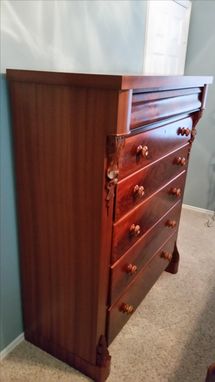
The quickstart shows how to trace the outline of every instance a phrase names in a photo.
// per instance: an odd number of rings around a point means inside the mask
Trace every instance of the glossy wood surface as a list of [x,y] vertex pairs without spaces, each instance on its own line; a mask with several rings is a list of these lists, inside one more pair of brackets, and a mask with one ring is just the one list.
[[135,91],[136,90],[133,91],[132,100],[132,106],[136,105],[141,104],[144,102],[152,101],[156,101],[160,99],[164,99],[169,98],[182,96],[187,95],[196,94],[200,94],[201,92],[201,88],[199,87],[195,87],[197,88],[192,87],[192,88],[183,89],[169,90],[164,90],[160,92],[156,91],[145,92],[141,92],[141,90]]
[[131,130],[139,126],[142,126],[150,122],[157,121],[161,119],[165,118],[182,113],[183,113],[201,108],[201,102],[199,98],[199,94],[195,92],[195,94],[179,96],[177,97],[167,98],[145,102],[146,101],[140,102],[134,102],[132,106],[131,113]]
[[[180,214],[181,208],[181,200],[174,207],[157,222],[151,228],[148,232],[144,235],[117,261],[112,265],[111,270],[111,282],[109,296],[109,300],[110,306],[116,300],[126,287],[130,283],[131,283],[136,274],[140,272],[145,264],[150,260],[153,255],[172,234],[177,231],[179,223]],[[177,223],[175,227],[171,230],[166,224],[168,220],[173,220]],[[130,263],[137,268],[134,273],[128,272],[127,268]]]
[[[175,158],[181,157],[188,158],[188,152],[191,144],[187,144],[182,148],[164,157],[160,160],[153,163],[136,172],[128,177],[118,182],[116,190],[115,222],[119,219],[133,208],[147,199],[153,193],[159,188],[176,176],[183,170],[187,167],[183,167],[175,165]],[[177,199],[178,195],[177,193],[172,195]]]
[[25,333],[27,338],[41,346],[48,341],[79,357],[95,365],[96,361],[96,347],[100,336],[105,333],[106,317],[106,303],[109,273],[108,269],[111,237],[112,207],[110,203],[108,216],[105,204],[103,203],[105,191],[104,164],[106,137],[100,126],[107,126],[109,119],[109,113],[106,105],[109,95],[100,91],[25,83],[11,82],[13,113],[14,138],[19,225]]
[[160,90],[169,89],[189,88],[203,86],[212,83],[212,77],[208,76],[131,76],[121,75],[99,74],[73,73],[40,71],[26,70],[7,69],[7,76],[10,80],[23,81],[23,82],[46,83],[58,85],[70,85],[78,87],[84,87],[110,89],[124,90],[131,89],[141,89],[141,91],[152,89]]
[[[186,171],[184,171],[173,180],[167,184],[146,201],[141,204],[113,225],[113,236],[112,257],[113,261],[117,260],[126,251],[164,215],[177,201],[174,196],[170,194],[170,190],[174,187],[180,187],[183,195],[184,185],[185,183]],[[140,227],[140,233],[136,235],[130,232],[130,229],[133,224]]]
[[215,382],[215,362],[212,364],[211,364],[208,368],[205,382]]
[[[179,256],[176,243],[186,172],[190,149],[196,133],[195,127],[205,107],[207,84],[211,82],[211,77],[94,75],[88,74],[8,70],[13,121],[17,200],[25,339],[79,370],[97,382],[104,382],[109,375],[111,358],[107,346],[116,335],[159,276],[163,269],[173,273],[178,272]],[[136,195],[145,199],[131,203],[131,190],[134,186]],[[114,215],[118,219],[114,224]]]
[[[154,161],[181,147],[189,142],[190,136],[183,136],[178,134],[178,129],[181,127],[189,128],[191,131],[192,125],[192,118],[186,118],[154,129],[143,132],[137,135],[131,136],[125,139],[125,144],[121,151],[119,159],[119,179],[122,179],[132,173],[148,165]],[[137,149],[139,145],[146,146],[148,147],[148,156],[144,158],[141,154],[137,154]]]
[[167,243],[166,243],[155,253],[150,262],[146,264],[142,271],[133,279],[132,284],[128,286],[124,293],[117,301],[108,311],[108,324],[107,335],[108,343],[109,345],[130,317],[130,315],[123,312],[121,308],[123,304],[127,304],[134,307],[134,312],[139,304],[149,291],[162,272],[168,265],[169,261],[165,259],[161,256],[164,251],[173,252],[174,247],[176,239],[176,235],[174,234]]

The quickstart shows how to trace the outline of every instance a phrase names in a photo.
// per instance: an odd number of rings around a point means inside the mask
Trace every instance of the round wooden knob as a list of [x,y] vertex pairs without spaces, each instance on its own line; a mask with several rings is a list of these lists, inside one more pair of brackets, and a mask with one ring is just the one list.
[[166,251],[163,251],[160,256],[162,258],[166,260],[171,261],[172,259],[172,254]]
[[185,131],[185,135],[188,136],[190,135],[191,131],[189,128],[186,128]]
[[131,314],[134,312],[134,307],[131,305],[125,303],[124,302],[121,306],[120,310],[124,313]]
[[147,158],[149,154],[149,151],[148,146],[144,145],[143,147],[143,145],[139,145],[137,148],[137,152],[136,150],[137,154],[143,155],[142,156],[145,158]]
[[139,197],[139,198],[143,197],[145,192],[144,193],[144,188],[143,186],[135,185],[133,192],[135,197]]
[[126,269],[127,273],[132,274],[134,274],[137,270],[137,266],[132,264],[129,264]]
[[132,224],[130,228],[130,233],[134,236],[138,236],[140,233],[140,226],[138,225]]
[[177,132],[179,136],[180,135],[185,136],[183,135],[189,136],[191,131],[189,128],[186,128],[182,127],[184,128],[179,127]]
[[179,165],[184,166],[186,163],[186,159],[183,157],[177,157],[176,159],[176,163]]
[[167,220],[166,225],[171,228],[174,228],[176,225],[177,224],[175,220]]
[[171,194],[177,196],[175,197],[180,197],[181,195],[181,189],[179,188],[173,187],[175,188],[171,188],[170,193]]

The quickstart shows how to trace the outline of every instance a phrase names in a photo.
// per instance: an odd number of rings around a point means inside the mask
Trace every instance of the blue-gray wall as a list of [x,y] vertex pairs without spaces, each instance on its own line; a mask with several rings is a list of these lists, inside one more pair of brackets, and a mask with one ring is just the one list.
[[[84,0],[80,1],[8,0],[1,0],[1,74],[8,67],[13,68],[43,70],[53,70],[77,72],[141,73],[143,64],[143,49],[146,7],[146,2],[137,0],[94,1]],[[1,250],[0,255],[1,267],[0,271],[1,285],[1,293],[0,310],[1,324],[0,351],[22,332],[21,304],[20,293],[17,240],[15,205],[14,178],[12,162],[12,156],[10,126],[10,116],[7,91],[4,75],[1,79],[1,110],[0,121],[1,143],[1,177],[0,181],[1,209]]]
[[192,7],[188,45],[185,72],[186,75],[214,75],[214,82],[209,88],[206,109],[202,119],[198,125],[198,133],[191,152],[191,157],[184,199],[184,203],[206,209],[215,210],[215,1],[198,1],[196,0],[192,2]]
[[10,112],[8,106],[8,95],[6,85],[5,75],[1,74],[0,81],[0,92],[1,96],[0,115],[0,202],[0,351],[22,332],[21,304],[20,293],[18,257],[17,234],[16,224],[15,201],[14,179],[11,140],[10,119]]

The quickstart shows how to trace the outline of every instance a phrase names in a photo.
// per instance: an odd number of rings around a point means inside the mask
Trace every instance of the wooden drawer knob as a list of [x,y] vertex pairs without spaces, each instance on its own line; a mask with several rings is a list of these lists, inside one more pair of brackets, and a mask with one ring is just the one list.
[[186,158],[184,157],[177,157],[176,160],[176,164],[183,166],[186,164]]
[[132,264],[129,264],[126,269],[127,273],[132,274],[134,274],[137,270],[137,266]]
[[166,251],[163,251],[160,256],[162,258],[166,260],[171,261],[172,259],[172,254]]
[[167,220],[166,225],[171,228],[174,228],[176,225],[177,224],[175,220]]
[[140,233],[140,226],[138,225],[132,224],[130,228],[130,232],[132,236],[138,236]]
[[191,132],[192,131],[188,128],[186,128],[182,127],[184,128],[179,127],[177,131],[178,135],[180,135],[185,136],[183,135],[189,136]]
[[134,190],[133,189],[134,196],[139,198],[143,197],[145,192],[144,193],[144,188],[143,186],[135,185]]
[[136,151],[139,156],[139,154],[141,155],[145,158],[147,158],[149,154],[149,151],[148,146],[145,145],[143,146],[144,145],[140,145],[138,146]]
[[134,307],[131,305],[124,303],[123,303],[120,308],[120,309],[123,313],[132,314],[134,311]]
[[177,196],[175,197],[180,197],[181,195],[181,189],[179,188],[173,187],[175,188],[171,188],[170,193],[171,194]]

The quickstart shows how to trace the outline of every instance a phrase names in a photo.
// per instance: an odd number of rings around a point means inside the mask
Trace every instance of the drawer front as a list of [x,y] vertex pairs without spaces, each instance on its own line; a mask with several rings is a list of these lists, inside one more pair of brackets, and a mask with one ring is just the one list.
[[192,121],[190,117],[176,122],[169,124],[129,137],[125,139],[125,144],[121,151],[119,159],[119,180],[138,170],[167,154],[189,142],[192,125]]
[[[173,233],[173,232],[177,232],[178,228],[181,210],[181,201],[179,201],[176,206],[175,206],[160,220],[137,242],[111,267],[111,281],[109,298],[110,300],[110,306],[116,300],[127,286],[127,285],[131,283],[136,276],[142,269],[145,264],[150,260],[152,256]],[[168,220],[172,220],[176,221],[176,226],[172,229],[166,225]]]
[[176,203],[175,196],[171,194],[172,189],[177,188],[181,188],[181,198],[183,195],[185,181],[186,171],[183,171],[180,175],[175,178],[161,189],[145,202],[144,202],[113,225],[113,236],[112,255],[114,260],[116,260],[122,255],[144,234]]
[[[146,167],[124,179],[120,181],[117,186],[116,193],[115,221],[119,219],[126,213],[147,198],[160,187],[161,187],[166,183],[176,176],[181,172],[182,166],[180,165],[176,165],[176,158],[185,158],[186,162],[184,167],[186,170],[187,164],[189,144],[186,145],[186,146],[165,157],[158,162],[156,162]],[[180,194],[179,189],[175,196],[176,200]]]
[[[192,94],[187,94],[175,96],[171,98],[171,95],[166,92],[154,93],[155,96],[153,100],[152,92],[150,98],[150,93],[141,93],[133,95],[132,99],[131,120],[130,126],[132,130],[133,129],[140,126],[157,121],[161,119],[173,116],[177,114],[183,113],[200,108],[201,104],[199,97],[200,89],[192,89]],[[166,97],[162,99],[158,96],[164,96],[166,93]],[[160,99],[156,99],[156,93],[158,97]]]
[[127,288],[125,292],[117,301],[117,302],[108,309],[108,320],[107,335],[108,343],[109,345],[124,325],[128,320],[130,316],[139,304],[149,291],[158,278],[162,272],[168,265],[170,261],[163,257],[164,253],[171,256],[173,252],[176,239],[176,234],[174,234],[169,241],[164,244],[154,255],[149,263],[147,263],[140,274],[134,279],[132,284]]

